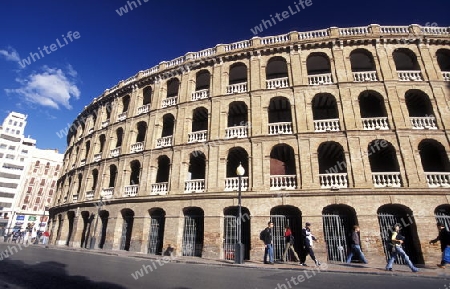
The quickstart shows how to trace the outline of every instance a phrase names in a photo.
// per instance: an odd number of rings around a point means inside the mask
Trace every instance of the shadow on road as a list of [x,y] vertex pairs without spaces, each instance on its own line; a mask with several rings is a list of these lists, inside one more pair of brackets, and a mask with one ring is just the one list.
[[71,276],[67,275],[64,264],[56,262],[44,262],[32,265],[26,264],[21,261],[8,259],[1,262],[0,271],[0,279],[11,284],[26,288],[38,288],[77,289],[83,288],[116,289],[126,289],[126,287],[108,282],[95,282],[88,279],[83,276]]

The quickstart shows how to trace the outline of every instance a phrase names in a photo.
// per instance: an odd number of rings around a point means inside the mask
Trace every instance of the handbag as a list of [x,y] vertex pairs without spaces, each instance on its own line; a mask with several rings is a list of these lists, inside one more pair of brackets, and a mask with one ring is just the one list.
[[444,261],[448,263],[450,263],[450,247],[446,247],[444,251],[443,258]]

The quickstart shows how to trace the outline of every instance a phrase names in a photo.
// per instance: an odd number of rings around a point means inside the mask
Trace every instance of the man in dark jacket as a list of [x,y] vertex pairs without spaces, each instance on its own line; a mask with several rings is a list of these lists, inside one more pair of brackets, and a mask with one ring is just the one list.
[[[274,254],[272,241],[273,239],[273,224],[270,220],[268,223],[268,227],[264,230],[264,240],[265,247],[264,260],[264,264],[274,264]],[[267,261],[267,257],[269,257],[269,261]]]
[[440,264],[436,265],[441,268],[445,268],[445,266],[446,262],[444,257],[445,253],[445,249],[450,246],[450,232],[446,229],[444,224],[439,222],[438,221],[437,226],[439,231],[439,235],[428,243],[433,244],[440,240],[441,249],[442,253],[442,259]]
[[352,258],[355,253],[358,256],[359,260],[366,264],[368,263],[361,249],[360,234],[360,229],[358,225],[354,225],[356,226],[353,226],[353,229],[351,237],[351,247],[349,251],[349,254],[347,258],[347,263],[351,263]]
[[321,266],[320,262],[316,259],[313,249],[313,241],[317,241],[317,239],[311,232],[311,223],[307,222],[306,221],[305,226],[302,230],[303,246],[304,246],[302,255],[301,256],[300,265],[305,266],[307,266],[305,262],[306,260],[307,255],[309,255],[316,265],[317,266]]

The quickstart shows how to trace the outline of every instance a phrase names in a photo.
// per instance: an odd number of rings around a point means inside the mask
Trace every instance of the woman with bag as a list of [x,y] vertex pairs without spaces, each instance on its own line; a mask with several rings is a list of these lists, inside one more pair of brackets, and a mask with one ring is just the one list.
[[440,240],[440,242],[442,254],[442,259],[440,264],[437,264],[437,266],[444,269],[446,263],[450,263],[450,232],[445,228],[444,224],[438,222],[437,225],[439,231],[439,235],[428,243],[433,244]]

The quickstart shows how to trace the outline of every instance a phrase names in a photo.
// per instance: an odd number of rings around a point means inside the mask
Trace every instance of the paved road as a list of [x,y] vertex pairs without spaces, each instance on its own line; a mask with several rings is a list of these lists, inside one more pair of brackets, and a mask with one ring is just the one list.
[[294,288],[319,289],[361,288],[368,289],[396,289],[400,288],[417,289],[429,288],[444,289],[450,288],[450,280],[416,276],[399,276],[321,272],[318,268],[314,271],[301,269],[294,270],[266,269],[190,264],[171,262],[170,257],[164,259],[154,260],[138,258],[113,256],[86,252],[78,252],[44,248],[34,246],[20,249],[16,245],[17,253],[11,244],[0,244],[0,252],[7,250],[10,256],[0,255],[0,280],[13,286],[6,287],[0,283],[0,288],[56,288],[60,289],[109,288],[113,289],[132,288],[185,289],[222,289],[239,288],[252,289],[290,289]]

